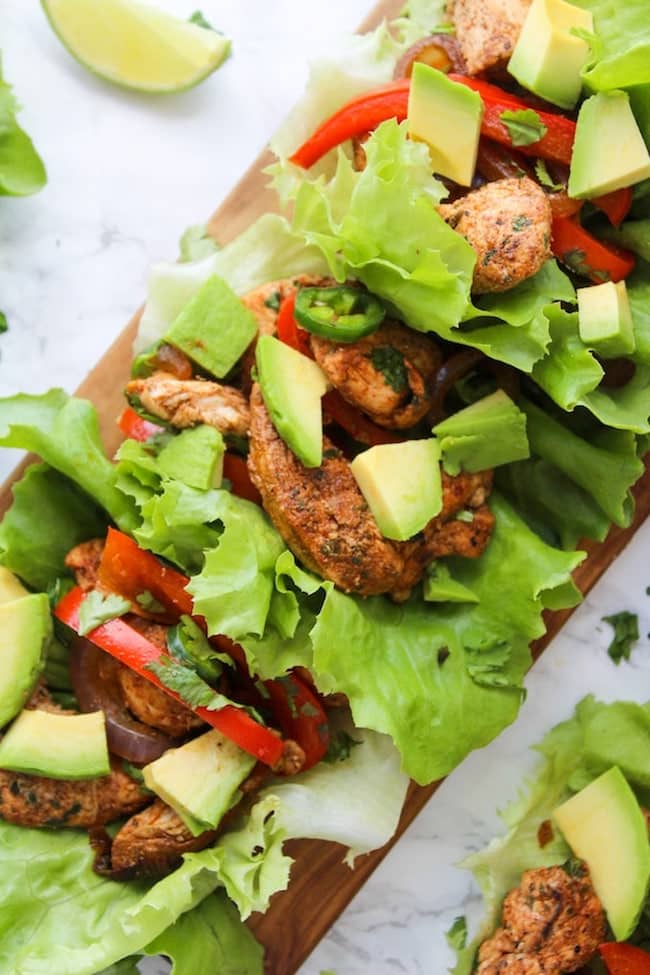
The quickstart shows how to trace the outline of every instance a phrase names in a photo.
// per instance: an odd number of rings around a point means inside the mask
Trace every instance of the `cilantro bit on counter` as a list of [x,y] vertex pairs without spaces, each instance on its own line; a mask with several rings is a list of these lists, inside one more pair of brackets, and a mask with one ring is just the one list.
[[464,915],[460,915],[455,918],[451,926],[445,935],[447,941],[450,947],[457,951],[461,951],[465,948],[467,941],[467,922]]
[[623,659],[629,659],[633,647],[639,638],[638,619],[637,615],[628,611],[623,611],[601,618],[614,629],[614,636],[608,648],[608,653],[611,659],[617,664]]
[[0,312],[0,335],[8,330],[8,324],[6,316],[3,312]]

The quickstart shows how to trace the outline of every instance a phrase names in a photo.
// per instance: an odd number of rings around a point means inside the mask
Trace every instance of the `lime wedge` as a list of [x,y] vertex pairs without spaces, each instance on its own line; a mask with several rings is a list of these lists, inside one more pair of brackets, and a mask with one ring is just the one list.
[[218,68],[230,53],[230,41],[218,32],[187,21],[182,21],[137,0],[40,0],[56,34],[71,54],[86,68],[107,80],[130,89],[155,93],[178,92],[196,85]]

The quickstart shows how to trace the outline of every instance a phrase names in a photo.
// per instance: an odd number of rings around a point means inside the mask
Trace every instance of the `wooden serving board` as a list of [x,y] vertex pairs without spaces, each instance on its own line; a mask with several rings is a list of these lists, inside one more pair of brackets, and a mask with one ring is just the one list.
[[[353,871],[343,865],[344,849],[337,844],[313,840],[291,841],[286,851],[295,858],[289,890],[275,896],[267,914],[254,916],[248,924],[266,950],[266,975],[293,975],[433,794],[440,782],[425,787],[410,786],[398,829],[390,842],[383,848],[358,859]],[[110,454],[116,449],[123,438],[115,422],[124,405],[122,389],[129,375],[132,345],[140,314],[138,312],[77,390],[77,394],[92,400],[98,411],[103,439]],[[260,155],[210,220],[210,231],[222,243],[227,243],[263,213],[278,209],[275,195],[267,188],[268,178],[261,172],[273,159],[268,149]],[[578,586],[586,594],[623,549],[650,512],[650,465],[635,489],[637,507],[633,523],[625,530],[613,528],[603,544],[587,542],[580,546],[588,552],[588,557],[573,575]],[[374,28],[382,19],[395,17],[403,6],[403,0],[380,0],[360,28],[361,33]],[[533,655],[537,658],[571,614],[572,610],[545,613],[547,633],[533,645]],[[0,490],[0,518],[11,503],[11,488],[32,458],[27,458]]]

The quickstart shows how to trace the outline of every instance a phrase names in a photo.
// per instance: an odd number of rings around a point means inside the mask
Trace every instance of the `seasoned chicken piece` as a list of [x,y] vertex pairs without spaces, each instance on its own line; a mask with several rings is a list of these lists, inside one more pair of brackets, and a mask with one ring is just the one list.
[[294,775],[301,771],[305,761],[305,751],[294,741],[288,739],[284,741],[283,752],[279,760],[273,767],[273,772],[278,775],[287,776]]
[[[443,510],[413,541],[393,542],[382,536],[345,458],[324,438],[324,459],[320,468],[306,468],[278,435],[266,410],[258,387],[254,386],[251,398],[251,428],[249,462],[251,477],[262,495],[264,507],[290,548],[305,565],[343,590],[365,596],[390,592],[402,600],[422,576],[427,565],[435,557],[438,533],[462,508],[471,507],[474,497],[483,500],[491,485],[491,472],[451,478],[443,474]],[[478,533],[472,524],[458,521],[458,532],[467,555],[478,556],[489,539],[489,532]],[[465,540],[471,536],[477,539],[475,546]],[[445,549],[451,549],[451,538],[445,541]]]
[[119,762],[114,762],[110,775],[89,780],[67,781],[0,770],[0,817],[9,822],[25,827],[88,828],[108,823],[138,811],[150,801],[150,796],[143,793],[138,783],[132,779],[123,771]]
[[393,429],[405,429],[419,422],[427,413],[431,403],[430,382],[442,362],[442,354],[430,338],[403,325],[391,322],[383,324],[376,332],[354,343],[338,344],[312,335],[311,344],[315,358],[330,382],[347,401],[369,415],[376,424]]
[[73,570],[77,584],[85,593],[91,590],[97,585],[97,576],[100,562],[106,539],[97,538],[79,544],[72,548],[65,557],[65,565]]
[[501,927],[479,949],[477,975],[499,975],[506,972],[515,975],[564,975],[581,969],[595,954],[606,933],[605,914],[592,886],[586,867],[582,876],[573,876],[560,866],[525,871],[519,886],[510,891],[504,901]]
[[166,874],[177,867],[184,853],[205,849],[217,836],[216,831],[207,831],[196,836],[191,833],[174,810],[160,799],[156,799],[150,806],[128,820],[113,838],[110,851],[111,875],[119,875],[120,879],[136,878]]
[[127,397],[137,397],[146,411],[178,428],[186,428],[201,423],[213,426],[224,434],[246,435],[249,424],[249,409],[245,398],[239,390],[207,380],[180,380],[164,372],[156,372],[149,377],[131,380],[126,387]]
[[[117,680],[122,692],[124,703],[131,713],[142,722],[160,730],[174,738],[183,738],[193,731],[202,727],[205,723],[194,714],[190,708],[179,702],[147,680],[125,666],[118,666],[116,673]],[[167,651],[167,627],[151,621],[136,617],[130,617],[130,624],[151,642],[162,650]]]
[[457,39],[467,66],[467,73],[472,76],[492,69],[504,69],[517,41],[530,4],[530,0],[456,0],[448,5],[449,14],[455,26]]
[[133,715],[144,723],[160,730],[174,738],[184,738],[193,731],[202,727],[204,723],[191,709],[174,699],[156,686],[127,667],[121,667],[117,675],[126,706]]
[[551,209],[548,198],[539,185],[527,177],[503,179],[491,182],[452,203],[439,205],[439,211],[444,220],[468,241],[478,256],[473,277],[473,291],[477,293],[498,292],[508,290],[536,273],[550,256],[551,222]]

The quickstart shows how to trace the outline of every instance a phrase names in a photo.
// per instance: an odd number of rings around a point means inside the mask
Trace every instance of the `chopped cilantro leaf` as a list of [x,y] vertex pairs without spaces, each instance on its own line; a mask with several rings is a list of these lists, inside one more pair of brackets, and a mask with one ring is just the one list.
[[516,232],[520,232],[532,224],[532,220],[528,217],[524,215],[519,215],[513,219],[512,224],[512,229]]
[[201,10],[197,10],[192,13],[192,15],[187,19],[192,23],[205,29],[214,30],[213,26],[208,22]]
[[118,595],[110,594],[105,596],[93,589],[85,598],[79,609],[79,622],[78,633],[83,636],[106,622],[122,615],[130,610],[131,605],[130,601]]
[[0,312],[0,335],[8,330],[8,324],[7,319],[5,313]]
[[160,614],[165,612],[165,607],[158,601],[155,598],[149,590],[146,590],[136,596],[136,601],[141,608],[147,612]]
[[323,759],[325,761],[332,764],[338,762],[343,761],[349,758],[353,748],[361,744],[362,740],[356,740],[344,730],[340,730],[331,736],[328,749]]
[[145,668],[155,675],[165,687],[177,694],[181,700],[193,710],[199,707],[217,711],[227,706],[233,706],[246,711],[258,721],[262,723],[261,719],[254,709],[247,707],[236,702],[216,691],[193,671],[163,654],[159,660],[147,664]]
[[546,187],[552,191],[560,191],[566,188],[563,183],[555,183],[548,172],[546,161],[540,158],[535,162],[535,173],[540,184]]
[[602,618],[603,621],[608,623],[614,629],[614,636],[608,648],[608,653],[611,659],[617,664],[623,659],[629,659],[633,647],[639,638],[638,618],[636,614],[626,611],[622,611]]
[[450,947],[459,952],[465,948],[467,940],[467,924],[465,916],[460,915],[456,917],[450,928],[445,935],[447,941]]
[[506,127],[514,146],[526,146],[537,142],[543,138],[547,131],[547,127],[542,122],[538,113],[531,109],[519,109],[515,110],[506,110],[500,114],[500,118]]
[[378,346],[373,348],[369,356],[374,368],[383,374],[386,384],[392,387],[395,392],[402,393],[408,386],[408,375],[402,353],[391,346]]
[[279,311],[281,300],[281,296],[279,291],[275,291],[264,300],[264,305],[269,308],[275,311]]

